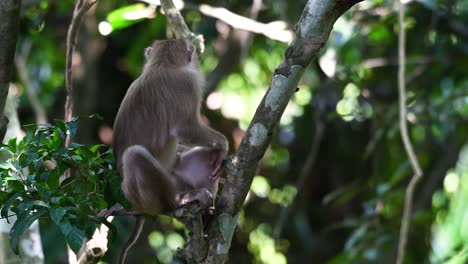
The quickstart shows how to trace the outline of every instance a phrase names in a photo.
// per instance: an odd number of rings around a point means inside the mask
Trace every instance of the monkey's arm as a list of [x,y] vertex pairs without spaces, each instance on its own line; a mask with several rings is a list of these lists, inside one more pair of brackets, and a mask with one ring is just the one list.
[[186,145],[212,147],[222,150],[222,154],[226,155],[228,148],[228,142],[225,136],[219,132],[207,126],[200,124],[190,124],[190,123],[181,127],[177,131],[177,136],[179,140],[179,143]]
[[112,206],[112,207],[108,209],[104,209],[97,214],[98,217],[101,217],[106,218],[110,216],[130,216],[128,215],[137,216],[141,216],[144,214],[143,213],[135,211],[129,211],[124,208],[121,204],[117,203]]

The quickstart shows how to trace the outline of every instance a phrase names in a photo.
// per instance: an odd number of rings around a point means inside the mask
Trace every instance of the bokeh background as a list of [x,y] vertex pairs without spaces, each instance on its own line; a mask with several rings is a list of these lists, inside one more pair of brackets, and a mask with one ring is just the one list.
[[[230,263],[387,263],[395,258],[405,187],[412,172],[400,138],[398,124],[397,57],[397,2],[384,0],[367,0],[354,7],[338,20],[320,55],[307,69],[275,132],[273,141],[259,166],[234,236],[230,257]],[[410,135],[425,176],[416,189],[409,240],[407,263],[467,263],[468,257],[468,69],[468,0],[415,0],[407,2],[405,26],[407,33],[407,99]],[[229,137],[232,152],[237,147],[292,37],[292,31],[305,5],[306,0],[232,0],[204,1],[175,1],[192,31],[204,35],[206,48],[200,59],[200,67],[206,78],[206,95],[203,105],[203,121]],[[141,71],[144,61],[143,51],[153,40],[173,37],[164,15],[154,1],[101,0],[88,13],[81,27],[74,57],[75,115],[101,114],[103,120],[85,119],[80,121],[75,141],[84,144],[111,144],[113,121],[126,90]],[[11,94],[16,102],[21,125],[63,118],[66,91],[64,87],[65,41],[74,3],[69,0],[24,0]],[[176,249],[184,243],[184,226],[162,215],[145,227],[143,234],[129,256],[129,263],[171,263]],[[46,263],[66,263],[65,241],[52,221],[40,220],[42,246]],[[133,218],[119,217],[115,222],[119,232],[112,235],[108,253],[103,262],[112,263],[133,225]],[[262,23],[252,23],[222,13],[223,9]]]

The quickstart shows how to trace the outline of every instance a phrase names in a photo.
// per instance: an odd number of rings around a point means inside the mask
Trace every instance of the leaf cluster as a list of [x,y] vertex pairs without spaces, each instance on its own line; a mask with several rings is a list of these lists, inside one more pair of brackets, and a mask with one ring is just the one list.
[[16,219],[10,232],[10,244],[14,252],[18,254],[18,246],[20,237],[33,222],[38,219],[52,220],[60,229],[68,244],[76,253],[79,249],[85,237],[91,237],[97,226],[102,223],[107,224],[105,220],[96,218],[97,213],[118,201],[124,200],[120,190],[120,179],[116,173],[112,152],[110,148],[104,145],[95,145],[89,146],[76,143],[72,143],[68,148],[63,145],[68,134],[72,137],[76,134],[78,117],[69,122],[57,120],[52,124],[26,126],[26,136],[21,139],[13,138],[1,147],[0,152],[3,160],[0,164],[0,215],[8,221],[15,215]]

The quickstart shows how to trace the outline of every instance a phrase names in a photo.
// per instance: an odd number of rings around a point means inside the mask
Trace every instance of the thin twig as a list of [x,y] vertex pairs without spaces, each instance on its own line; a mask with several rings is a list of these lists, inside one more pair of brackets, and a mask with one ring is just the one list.
[[[66,83],[67,95],[65,106],[65,113],[64,118],[66,122],[72,121],[73,111],[73,87],[72,76],[73,54],[77,38],[77,34],[80,26],[85,14],[98,0],[77,0],[75,5],[71,22],[68,30],[67,37],[66,65],[65,76]],[[70,264],[77,263],[78,259],[74,252],[67,246],[68,258]],[[71,139],[68,133],[65,142],[65,146],[68,147],[71,143]],[[70,170],[67,170],[64,174],[61,181],[62,181],[70,176]]]
[[[80,25],[83,20],[85,14],[98,0],[77,0],[74,9],[72,20],[69,27],[67,37],[66,67],[66,72],[65,76],[66,82],[67,96],[65,106],[65,114],[64,118],[66,122],[71,121],[73,114],[73,87],[72,76],[73,54],[74,49],[76,42],[78,30]],[[70,139],[70,135],[67,135],[65,146],[69,146],[71,142]]]
[[207,16],[215,18],[233,27],[234,28],[243,30],[258,34],[262,34],[268,38],[279,41],[288,43],[292,41],[294,35],[293,31],[287,28],[288,24],[283,21],[273,21],[269,23],[262,23],[250,18],[244,17],[230,11],[224,8],[220,7],[214,7],[206,4],[196,5],[186,3],[187,8],[194,9]]
[[400,230],[400,237],[398,247],[398,252],[396,262],[398,264],[402,264],[405,256],[412,210],[412,202],[416,185],[422,177],[422,172],[411,142],[408,133],[408,129],[406,119],[407,112],[406,109],[406,98],[405,75],[405,44],[404,13],[405,12],[404,5],[401,0],[399,2],[399,36],[398,49],[399,65],[398,80],[399,102],[399,111],[400,115],[399,118],[400,132],[406,153],[409,159],[414,174],[413,175],[406,189],[403,215]]

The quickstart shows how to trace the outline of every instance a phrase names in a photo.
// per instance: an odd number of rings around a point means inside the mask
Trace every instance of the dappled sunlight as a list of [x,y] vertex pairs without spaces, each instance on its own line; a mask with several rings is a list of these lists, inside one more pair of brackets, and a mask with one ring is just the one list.
[[[437,222],[433,225],[432,250],[431,261],[434,263],[440,263],[443,259],[445,263],[451,263],[460,264],[465,263],[468,259],[468,204],[465,202],[468,201],[468,146],[465,146],[460,155],[455,169],[447,173],[444,179],[444,193],[440,192],[434,199],[433,205],[437,215]],[[440,206],[445,204],[447,206]]]
[[271,235],[271,229],[268,224],[260,224],[257,228],[252,231],[249,236],[249,242],[248,247],[251,252],[255,257],[258,262],[264,264],[287,264],[287,260],[285,255],[275,249],[275,242]]
[[343,93],[343,97],[336,106],[336,110],[343,120],[348,121],[356,120],[357,121],[363,121],[368,118],[372,117],[372,107],[370,103],[364,100],[359,99],[360,95],[360,91],[358,87],[353,83],[349,83],[344,89]]

